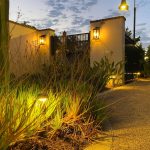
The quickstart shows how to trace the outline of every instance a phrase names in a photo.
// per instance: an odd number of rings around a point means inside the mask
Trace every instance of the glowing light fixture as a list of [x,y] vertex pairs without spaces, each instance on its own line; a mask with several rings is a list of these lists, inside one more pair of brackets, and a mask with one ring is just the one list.
[[140,76],[142,74],[139,72],[134,73],[135,75]]
[[40,45],[45,45],[46,41],[46,35],[41,35],[40,38],[39,42],[40,40]]
[[128,11],[129,10],[129,6],[126,1],[127,0],[122,0],[120,5],[119,6],[119,10],[124,11]]
[[100,37],[100,28],[99,27],[95,27],[93,30],[93,39],[99,39]]
[[145,56],[144,59],[146,61],[150,58],[147,56]]
[[48,95],[44,94],[39,94],[38,96],[38,100],[42,102],[46,102],[48,99]]
[[110,79],[116,79],[117,78],[116,75],[112,75],[111,74]]

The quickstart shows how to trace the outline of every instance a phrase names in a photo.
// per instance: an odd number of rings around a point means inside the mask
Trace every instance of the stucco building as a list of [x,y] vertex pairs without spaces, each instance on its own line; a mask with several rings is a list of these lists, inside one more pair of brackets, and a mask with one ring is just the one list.
[[[50,37],[54,35],[55,35],[55,31],[51,29],[49,29],[39,30],[34,27],[28,25],[16,23],[17,22],[10,21],[9,29],[11,38],[10,43],[10,71],[17,76],[19,76],[26,73],[34,73],[39,72],[42,70],[42,66],[45,65],[49,65],[51,61],[52,55],[52,51],[54,50],[50,49],[53,47],[54,43],[51,43]],[[91,66],[93,65],[94,61],[98,61],[102,58],[106,56],[111,62],[115,62],[116,63],[120,61],[124,63],[125,59],[125,18],[121,16],[117,16],[119,17],[108,18],[100,20],[95,20],[90,22],[90,29],[88,41],[90,46],[90,62]],[[124,68],[123,66],[122,71],[123,75],[120,77],[123,84],[124,80]],[[77,42],[84,42],[85,38],[79,38],[78,36],[74,36],[80,41]],[[87,33],[85,36],[86,37]]]
[[50,63],[51,55],[51,42],[50,37],[54,35],[55,33],[55,31],[51,29],[47,29],[39,30],[34,27],[24,24],[20,24],[9,20],[10,43],[9,47],[10,57],[10,72],[14,74],[15,76],[19,76],[28,73],[36,73],[41,71],[42,69],[43,64],[49,65],[48,64]]

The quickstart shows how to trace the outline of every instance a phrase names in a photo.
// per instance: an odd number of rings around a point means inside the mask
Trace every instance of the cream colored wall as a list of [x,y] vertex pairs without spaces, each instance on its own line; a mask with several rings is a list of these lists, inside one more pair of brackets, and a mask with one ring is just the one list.
[[20,36],[22,36],[36,32],[36,29],[30,28],[25,27],[24,25],[20,25],[17,23],[11,22],[10,20],[9,25],[9,27],[10,35],[12,39],[17,37],[18,38]]
[[[17,24],[10,23],[10,32],[11,36],[10,45],[10,72],[14,74],[18,77],[26,73],[32,74],[33,73],[37,73],[42,71],[42,64],[49,65],[50,61],[50,36],[53,35],[54,35],[54,31],[50,30],[42,30],[42,31],[30,28]],[[46,40],[45,45],[40,45],[39,40],[41,35],[46,35]]]
[[[94,61],[100,61],[100,59],[106,56],[110,61],[111,62],[116,62],[116,63],[120,61],[124,62],[125,60],[125,18],[123,17],[116,17],[114,18],[108,19],[104,19],[99,21],[91,22],[90,27],[90,31],[91,35],[90,40],[90,48],[91,46],[90,56],[91,66],[92,66]],[[100,39],[97,40],[93,39],[93,29],[96,27],[100,27]],[[124,76],[122,76],[122,82],[124,82]],[[124,72],[124,68],[123,67],[122,72]]]

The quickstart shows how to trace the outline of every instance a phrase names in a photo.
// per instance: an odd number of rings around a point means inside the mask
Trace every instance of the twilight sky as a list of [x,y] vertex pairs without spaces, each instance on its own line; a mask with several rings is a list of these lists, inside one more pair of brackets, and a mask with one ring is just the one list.
[[[129,5],[129,12],[119,12],[118,8],[118,4],[119,6],[121,0],[10,0],[10,20],[16,21],[20,22],[29,21],[28,25],[29,24],[41,29],[42,28],[50,28],[55,29],[57,34],[59,35],[63,30],[68,31],[69,34],[87,32],[89,31],[89,21],[92,20],[96,20],[100,19],[114,16],[123,15],[126,17],[126,27],[129,27],[130,30],[133,30],[133,0],[127,0],[127,1]],[[150,0],[136,0],[137,4],[137,15],[136,32],[136,36],[141,36],[141,40],[143,44],[144,48],[145,47],[150,44]],[[20,12],[19,19],[17,19],[18,17],[18,12]]]

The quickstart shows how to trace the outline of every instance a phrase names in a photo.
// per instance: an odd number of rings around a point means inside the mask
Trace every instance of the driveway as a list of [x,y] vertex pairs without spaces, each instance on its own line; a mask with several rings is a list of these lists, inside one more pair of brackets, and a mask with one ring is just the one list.
[[112,130],[109,130],[108,133],[109,134],[113,136],[113,141],[111,146],[111,150],[150,150],[150,80],[143,79],[139,79],[139,80],[121,87],[116,88],[113,90],[106,92],[102,94],[107,105],[111,105],[109,107],[109,119]]

